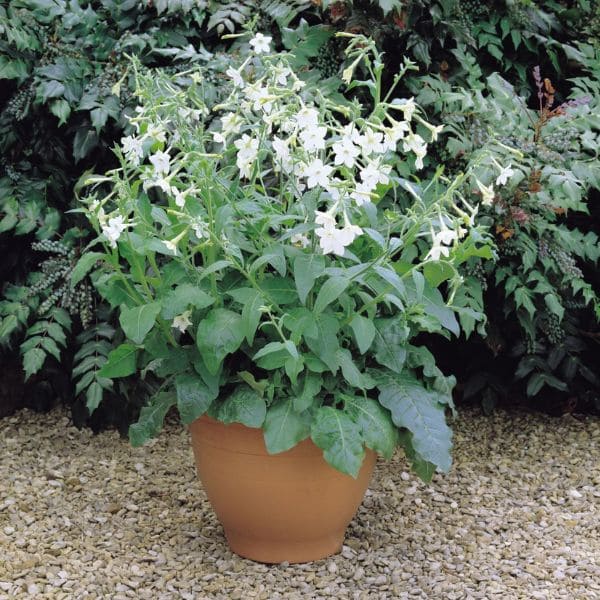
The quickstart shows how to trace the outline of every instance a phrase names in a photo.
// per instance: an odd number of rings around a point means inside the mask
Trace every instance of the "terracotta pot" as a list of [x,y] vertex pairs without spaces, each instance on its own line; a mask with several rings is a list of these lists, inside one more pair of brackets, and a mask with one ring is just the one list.
[[375,453],[369,449],[357,480],[343,474],[329,466],[323,458],[321,451],[309,438],[288,451],[273,455],[267,454],[262,431],[237,424],[225,425],[205,416],[191,423],[190,428],[198,473],[209,499],[224,529],[231,550],[239,555],[256,561],[269,563],[313,561],[335,553],[341,549],[346,529],[361,503],[372,476],[376,459]]

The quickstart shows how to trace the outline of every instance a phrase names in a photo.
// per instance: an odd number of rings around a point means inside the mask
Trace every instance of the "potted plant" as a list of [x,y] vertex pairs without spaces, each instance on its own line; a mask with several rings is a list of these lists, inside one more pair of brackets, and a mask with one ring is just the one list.
[[[445,420],[454,380],[441,374],[429,350],[414,341],[419,332],[458,333],[458,320],[438,289],[454,290],[460,283],[455,264],[490,251],[472,224],[474,210],[457,196],[458,182],[444,182],[440,174],[424,188],[412,176],[423,164],[429,140],[440,132],[421,117],[412,99],[389,100],[408,63],[384,98],[382,91],[383,62],[371,40],[348,35],[348,68],[343,72],[348,89],[365,88],[371,109],[339,95],[327,97],[295,75],[292,56],[270,52],[270,38],[259,33],[250,40],[245,60],[224,70],[220,97],[207,92],[201,67],[170,77],[137,69],[139,107],[131,122],[134,130],[116,151],[122,166],[104,176],[90,178],[84,209],[100,236],[92,243],[103,249],[83,255],[78,275],[100,259],[103,265],[95,274],[96,289],[117,309],[125,340],[110,355],[100,374],[109,379],[134,374],[159,382],[155,393],[130,431],[131,443],[140,445],[159,432],[166,412],[175,404],[184,423],[190,426],[199,473],[234,552],[264,562],[313,560],[339,550],[345,530],[367,489],[377,453],[388,459],[400,444],[417,472],[425,478],[450,467],[451,431]],[[366,73],[365,79],[352,79],[357,72]]]

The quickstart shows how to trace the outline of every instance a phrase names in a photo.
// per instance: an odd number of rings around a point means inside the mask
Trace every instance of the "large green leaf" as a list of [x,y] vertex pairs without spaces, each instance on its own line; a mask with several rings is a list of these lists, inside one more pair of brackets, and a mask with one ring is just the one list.
[[84,253],[79,259],[72,271],[70,277],[72,286],[74,286],[82,280],[99,260],[105,259],[105,254],[100,252],[90,252],[88,253]]
[[268,409],[264,425],[264,434],[265,444],[268,452],[273,454],[285,451],[293,447],[301,441],[309,437],[311,420],[309,412],[298,413],[294,410],[292,400],[286,399],[277,402]]
[[361,430],[361,436],[367,446],[387,459],[391,458],[398,441],[398,430],[392,421],[390,413],[381,406],[376,400],[369,398],[342,395],[346,411],[359,426]]
[[358,476],[365,454],[359,425],[352,420],[348,414],[332,407],[321,407],[315,414],[311,428],[311,437],[314,443],[323,450],[324,459],[332,466],[338,470],[355,478]]
[[242,326],[242,318],[239,314],[226,309],[218,308],[210,311],[206,317],[200,323],[197,330],[196,343],[205,364],[210,373],[216,374],[220,367],[225,356],[236,351],[244,340],[244,330]]
[[306,332],[305,339],[307,344],[311,351],[326,364],[331,371],[335,373],[339,366],[335,353],[339,345],[337,338],[340,326],[338,320],[332,315],[326,313],[322,313],[315,319],[316,329],[316,335],[309,335]]
[[302,381],[301,391],[298,391],[293,398],[293,407],[296,412],[301,413],[313,405],[315,400],[321,389],[323,381],[321,375],[317,374],[318,373],[307,372]]
[[175,395],[167,392],[162,392],[151,399],[149,404],[141,409],[140,416],[137,422],[133,424],[129,427],[129,438],[132,446],[137,447],[141,446],[160,432],[163,426],[164,419],[168,411],[175,403]]
[[374,348],[376,361],[380,364],[387,367],[397,373],[401,373],[406,359],[406,344],[409,333],[408,327],[398,319],[377,319],[375,322],[375,343]]
[[167,293],[162,303],[162,309],[161,316],[165,319],[169,320],[182,313],[191,307],[198,309],[202,309],[207,307],[214,303],[215,299],[198,287],[191,284],[181,284],[171,291]]
[[348,278],[341,276],[335,276],[327,280],[320,289],[314,305],[314,310],[315,314],[322,313],[325,308],[331,303],[333,302],[343,293],[350,283]]
[[128,339],[139,345],[143,343],[145,337],[152,328],[161,309],[161,305],[157,302],[153,302],[145,305],[129,308],[124,305],[121,308],[119,319],[120,324]]
[[46,353],[43,349],[35,347],[28,350],[23,354],[23,365],[25,372],[25,379],[28,379],[32,375],[38,372],[42,367],[45,361]]
[[241,423],[249,427],[257,428],[262,426],[266,415],[266,404],[264,399],[254,390],[246,385],[240,385],[234,391],[223,403],[219,408],[218,419],[226,424],[233,423]]
[[308,295],[312,288],[317,278],[323,274],[325,267],[325,260],[323,255],[312,254],[304,254],[296,258],[293,265],[294,273],[294,278],[300,300],[304,305]]
[[355,340],[359,348],[360,353],[363,354],[369,349],[376,335],[376,329],[372,321],[369,319],[360,315],[355,315],[350,322],[350,326],[354,334]]
[[136,356],[138,349],[133,344],[124,343],[119,346],[110,352],[107,360],[98,373],[98,377],[110,378],[108,379],[123,377],[133,374],[136,370]]
[[218,395],[218,391],[211,390],[200,377],[190,373],[186,373],[177,376],[175,384],[176,388],[177,404],[179,413],[184,424],[189,424],[204,414]]
[[260,309],[266,303],[262,295],[257,290],[252,290],[252,293],[243,306],[242,313],[242,323],[244,336],[245,336],[249,345],[253,344],[255,334],[261,318],[262,313]]
[[405,372],[399,375],[388,371],[378,374],[379,392],[379,402],[386,408],[390,410],[394,424],[398,427],[407,428],[413,435],[413,446],[415,450],[424,460],[432,463],[441,470],[446,472],[450,469],[451,463],[452,433],[445,420],[445,407],[437,401],[436,396],[423,387],[422,383],[409,373]]
[[411,465],[412,470],[425,482],[430,482],[435,474],[436,469],[435,465],[423,459],[414,449],[412,441],[413,437],[411,432],[407,430],[403,430],[398,433],[399,444],[403,447],[405,454]]

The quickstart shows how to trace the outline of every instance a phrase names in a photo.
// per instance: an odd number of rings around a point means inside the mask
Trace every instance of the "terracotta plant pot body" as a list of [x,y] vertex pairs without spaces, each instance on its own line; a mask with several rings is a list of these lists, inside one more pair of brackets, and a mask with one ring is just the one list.
[[226,425],[203,416],[190,425],[194,453],[199,476],[210,501],[224,529],[230,547],[236,554],[256,561],[269,563],[313,561],[335,553],[341,549],[346,529],[361,503],[372,476],[376,459],[375,453],[369,450],[356,480],[335,470],[326,463],[319,448],[310,440],[305,440],[290,450],[276,455],[267,454],[262,430],[250,428],[238,424]]

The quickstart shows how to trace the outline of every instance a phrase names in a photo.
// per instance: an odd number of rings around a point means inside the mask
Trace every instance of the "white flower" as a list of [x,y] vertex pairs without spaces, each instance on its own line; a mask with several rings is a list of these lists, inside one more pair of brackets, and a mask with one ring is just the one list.
[[162,152],[159,151],[149,157],[149,159],[153,166],[157,175],[168,174],[170,169],[170,157],[168,153]]
[[423,168],[423,159],[427,153],[427,145],[421,136],[417,134],[411,133],[404,139],[403,148],[405,152],[412,151],[416,157],[415,165],[417,169]]
[[331,195],[332,200],[337,201],[341,198],[343,182],[340,178],[335,177],[330,179],[329,185],[325,187],[326,191]]
[[399,109],[403,112],[404,117],[406,121],[411,121],[414,113],[416,109],[416,105],[412,97],[408,99],[394,99],[391,104],[392,107]]
[[386,149],[389,150],[395,151],[398,141],[404,138],[405,134],[410,131],[410,125],[405,121],[393,121],[392,127],[386,128],[383,143]]
[[145,179],[143,182],[143,186],[144,192],[153,187],[159,187],[164,193],[168,194],[172,193],[171,186],[168,180],[164,178],[159,178],[155,179]]
[[373,161],[368,163],[366,167],[360,171],[360,175],[362,182],[366,185],[370,185],[373,190],[379,183],[384,184],[389,184],[389,178],[388,176],[391,171],[391,165],[383,165],[378,161]]
[[124,218],[121,216],[116,216],[118,217],[113,217],[108,220],[108,223],[102,226],[102,232],[108,240],[111,247],[116,249],[117,245],[116,243],[119,238],[121,233],[130,225],[124,222]]
[[426,126],[430,129],[432,136],[431,142],[437,141],[439,133],[443,131],[444,126],[443,125],[435,126],[428,126],[430,125]]
[[289,148],[288,141],[282,139],[274,135],[272,142],[272,147],[276,157],[275,166],[275,172],[282,168],[285,173],[291,172],[293,168],[293,165]]
[[290,239],[291,243],[300,247],[305,248],[310,245],[310,241],[306,235],[298,233],[292,235]]
[[230,66],[226,71],[226,75],[231,78],[235,87],[243,88],[245,84],[244,80],[239,71]]
[[312,126],[303,130],[300,134],[300,138],[306,151],[309,152],[315,152],[319,150],[323,150],[325,147],[325,137],[327,133],[327,128],[325,127]]
[[147,130],[146,135],[154,140],[158,142],[165,143],[166,141],[166,133],[164,129],[161,125],[150,124]]
[[315,230],[315,234],[320,238],[319,244],[324,254],[332,253],[342,257],[345,251],[345,247],[351,244],[357,236],[362,234],[360,227],[352,225],[346,225],[343,229],[327,226]]
[[264,112],[269,113],[272,108],[272,97],[268,89],[262,85],[260,81],[247,85],[244,91],[247,98],[253,103],[252,107],[254,111],[258,111],[262,109]]
[[443,256],[448,258],[450,249],[445,246],[437,245],[432,247],[426,257],[426,260],[430,260],[437,261]]
[[349,195],[356,201],[357,206],[361,206],[366,203],[371,201],[371,194],[373,187],[369,184],[359,182],[356,185],[355,191]]
[[295,120],[299,127],[303,129],[317,127],[318,125],[318,118],[319,114],[317,110],[313,108],[303,107],[295,116]]
[[367,128],[364,134],[360,135],[358,142],[366,156],[372,153],[381,153],[385,151],[385,147],[383,143],[383,135],[381,132],[377,132],[370,128]]
[[501,171],[496,180],[496,185],[500,186],[505,185],[510,177],[514,174],[514,170],[511,167],[510,163],[507,167],[501,168]]
[[195,235],[199,239],[210,237],[207,230],[207,224],[200,220],[195,220],[191,225]]
[[316,187],[318,185],[325,188],[329,185],[329,174],[333,171],[333,167],[326,165],[319,159],[315,159],[303,169],[303,176],[308,178],[306,184],[309,189]]
[[128,161],[134,166],[139,166],[141,158],[143,157],[143,151],[142,140],[132,136],[122,137],[121,142],[123,151]]
[[178,329],[183,333],[187,330],[188,327],[192,325],[190,318],[191,314],[191,310],[186,310],[181,314],[175,317],[172,322],[172,327]]
[[315,211],[315,223],[322,226],[331,228],[336,226],[336,221],[334,215],[329,212],[325,212]]
[[254,38],[250,40],[249,44],[257,54],[266,53],[270,53],[270,44],[272,40],[272,37],[263,35],[262,33],[258,32],[254,37]]
[[476,180],[477,185],[481,193],[482,199],[482,204],[485,206],[491,206],[495,197],[495,193],[493,187],[493,183],[488,186],[483,185],[477,178]]
[[359,144],[360,135],[359,131],[353,123],[351,123],[343,127],[343,138],[348,140],[355,144]]
[[172,191],[174,197],[175,203],[178,207],[183,208],[185,205],[185,193],[183,193],[179,190],[173,186]]
[[251,138],[248,134],[243,134],[242,137],[234,142],[234,146],[238,149],[238,157],[241,155],[245,157],[256,157],[258,150],[259,144],[259,140],[255,138]]
[[229,112],[221,117],[221,121],[223,133],[225,136],[239,132],[243,121],[241,117],[235,113]]
[[172,241],[166,240],[162,240],[162,242],[167,249],[175,255],[179,255],[178,254],[177,244],[175,240],[170,240]]
[[335,164],[340,165],[344,164],[349,168],[353,168],[356,158],[360,152],[358,148],[354,145],[350,139],[345,138],[340,141],[333,144],[332,148],[335,155]]
[[274,70],[275,79],[276,83],[282,86],[286,86],[287,82],[288,76],[292,74],[291,70],[284,66],[280,62]]

